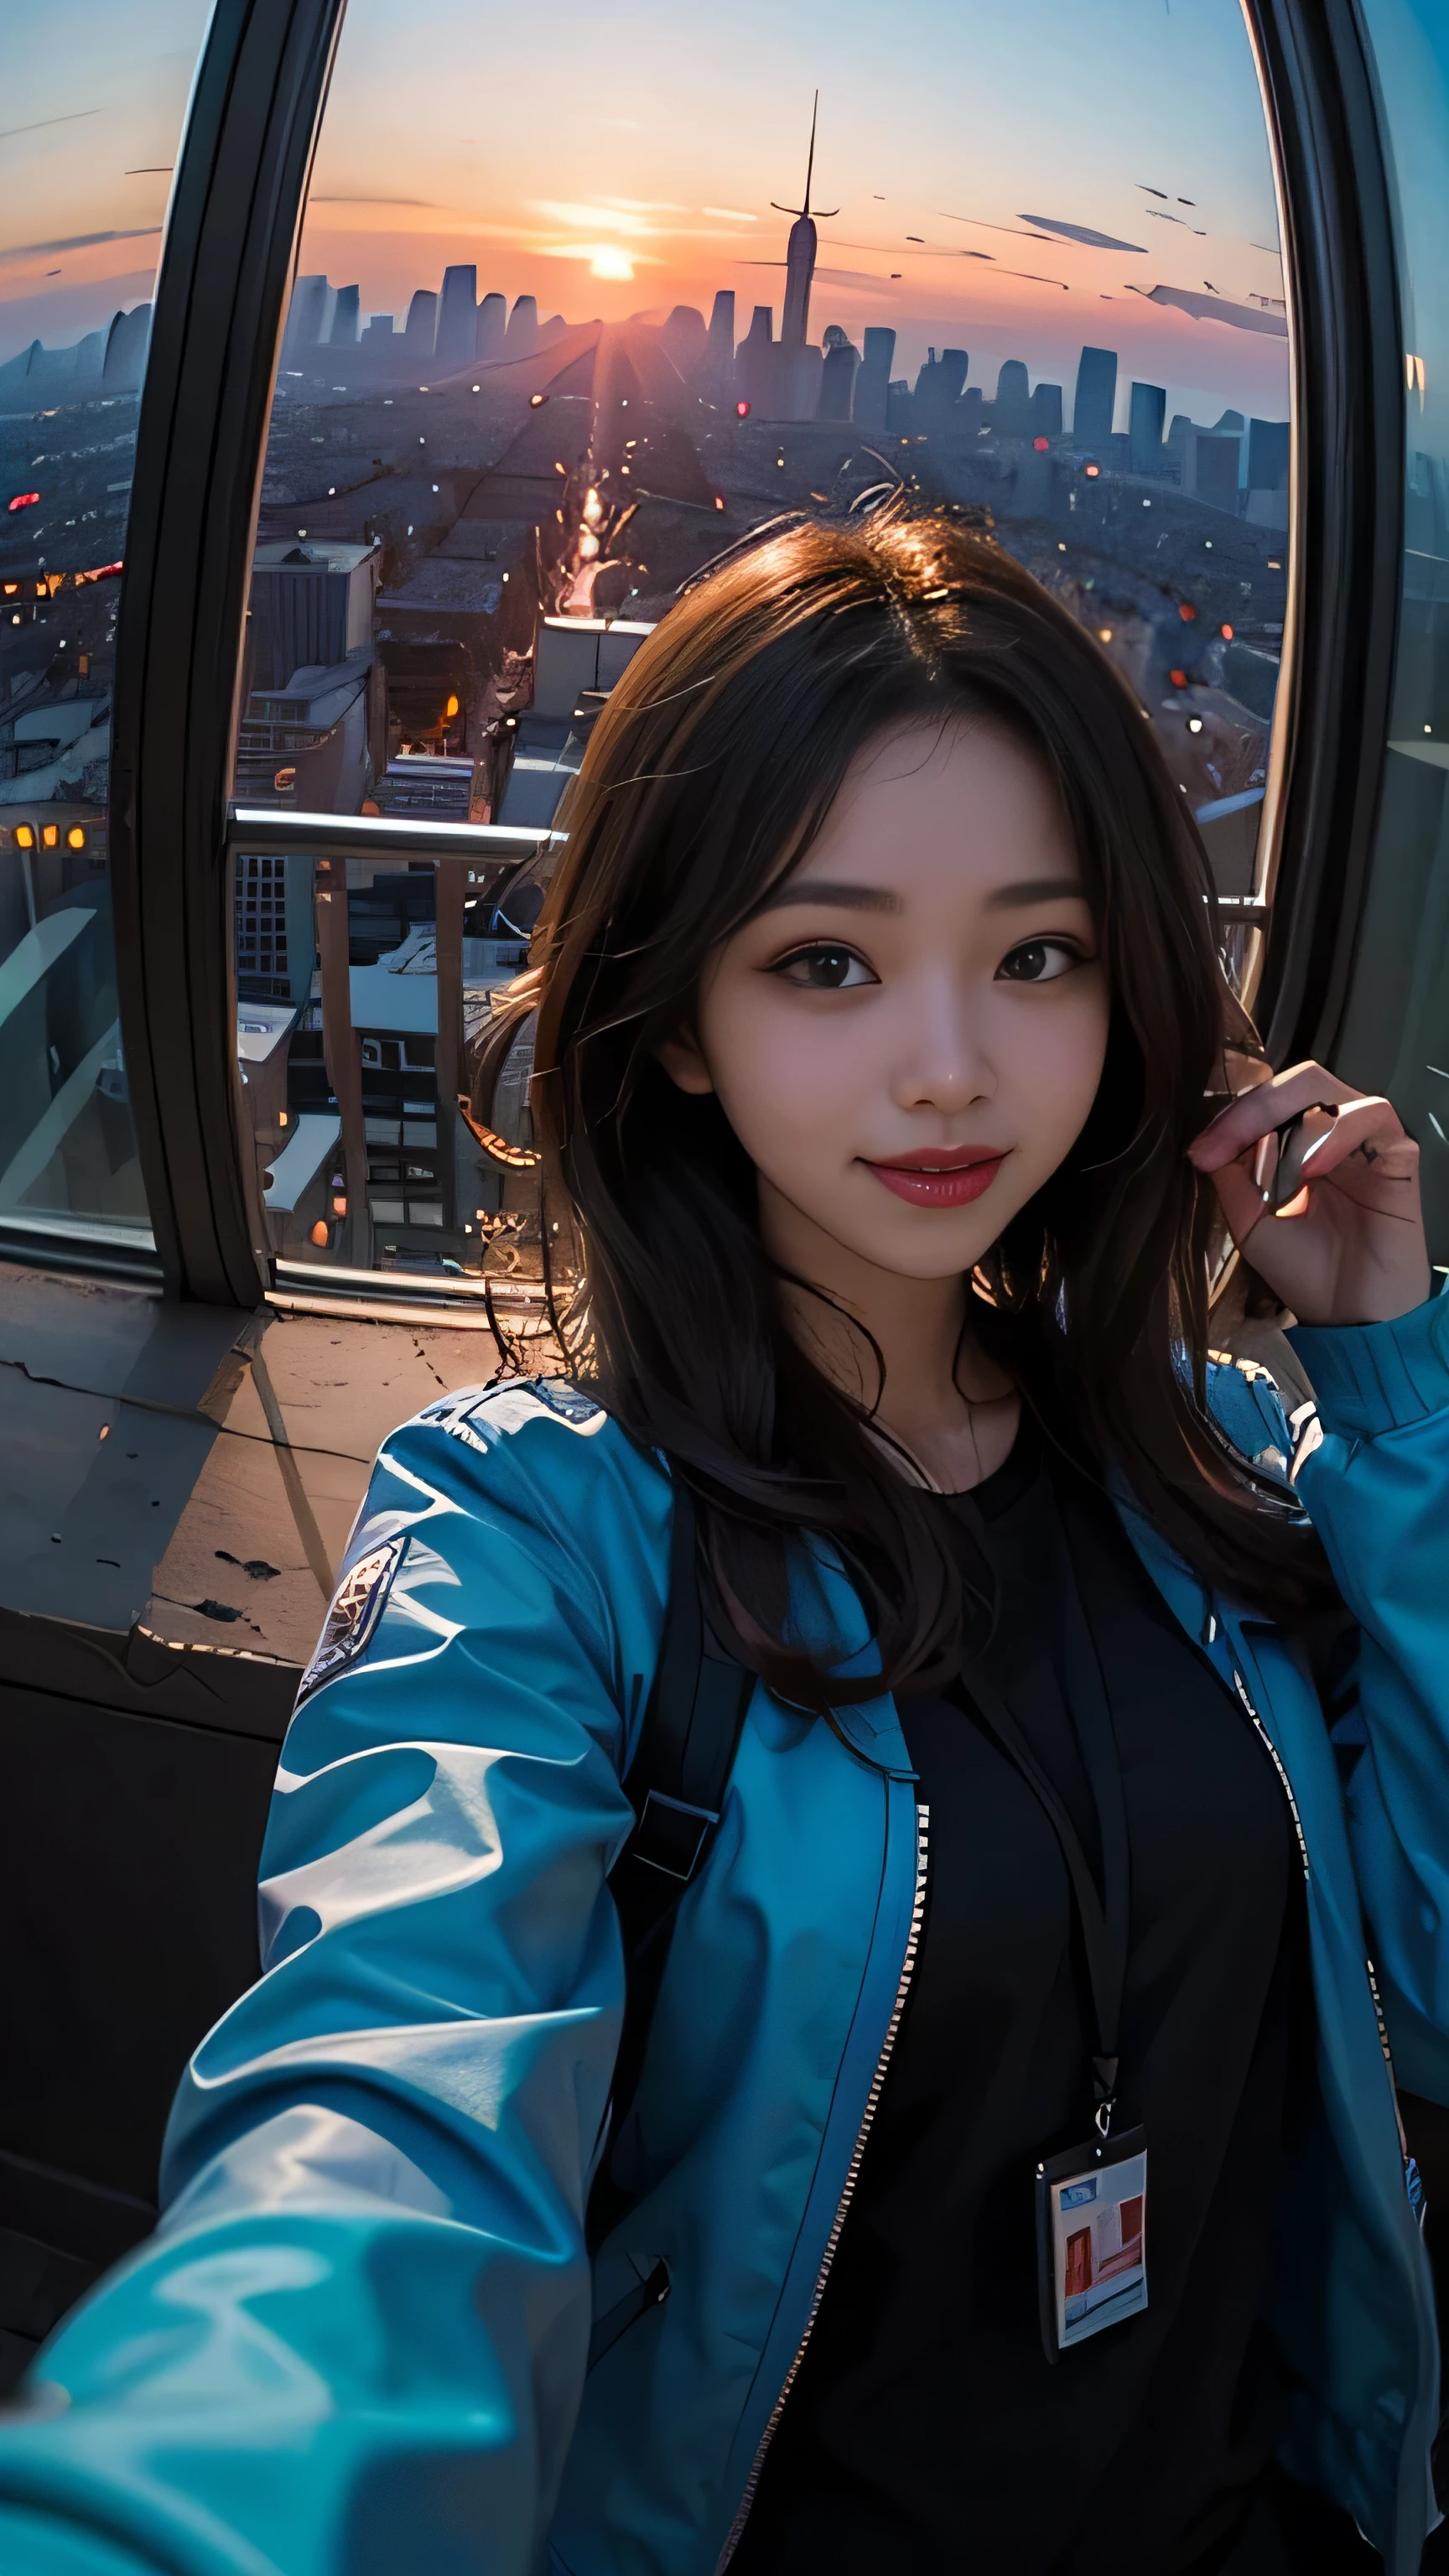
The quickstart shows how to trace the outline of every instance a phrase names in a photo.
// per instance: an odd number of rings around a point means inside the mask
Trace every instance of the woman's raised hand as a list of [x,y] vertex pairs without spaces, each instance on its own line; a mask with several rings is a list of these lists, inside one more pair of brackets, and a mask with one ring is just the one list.
[[1295,1066],[1241,1094],[1189,1147],[1191,1161],[1213,1180],[1232,1238],[1280,1300],[1306,1325],[1352,1325],[1391,1320],[1423,1302],[1432,1285],[1419,1190],[1419,1152],[1387,1099],[1360,1094],[1316,1063]]

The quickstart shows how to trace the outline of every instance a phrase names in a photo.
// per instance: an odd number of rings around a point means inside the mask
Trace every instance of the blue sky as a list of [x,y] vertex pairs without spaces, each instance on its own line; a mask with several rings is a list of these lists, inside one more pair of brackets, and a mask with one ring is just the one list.
[[[1167,383],[1173,401],[1232,401],[1280,417],[1287,407],[1284,344],[1148,307],[1133,286],[1213,284],[1228,298],[1281,293],[1275,208],[1262,115],[1239,0],[892,0],[731,0],[724,8],[645,0],[599,15],[444,0],[429,10],[426,47],[400,47],[397,0],[351,0],[318,159],[303,262],[363,287],[363,310],[402,310],[412,285],[437,283],[447,258],[477,258],[481,286],[532,292],[573,319],[709,301],[716,286],[734,287],[741,328],[754,301],[778,303],[786,222],[769,202],[799,203],[812,90],[822,91],[815,201],[842,211],[822,226],[814,325],[894,323],[902,368],[917,365],[929,342],[966,344],[979,382],[1010,354],[1069,384],[1084,339],[1118,347],[1124,371]],[[1019,237],[1024,211],[1090,226],[1136,246],[1128,255]]]
[[[815,201],[842,211],[823,223],[813,326],[893,324],[903,373],[935,342],[968,346],[972,381],[989,384],[1008,354],[1069,386],[1084,339],[1118,348],[1124,386],[1134,374],[1168,385],[1170,408],[1286,411],[1286,344],[1164,310],[1131,290],[1166,283],[1240,298],[1281,293],[1267,144],[1238,0],[870,0],[642,0],[605,12],[457,0],[351,0],[318,157],[302,263],[363,286],[363,310],[403,311],[413,286],[438,283],[447,259],[476,259],[481,287],[528,293],[573,319],[707,303],[718,286],[734,288],[741,333],[755,301],[779,304],[786,223],[769,199],[798,203],[812,90],[822,91]],[[206,12],[198,0],[10,0],[0,48],[8,139],[0,156],[0,359],[36,336],[61,344],[148,292],[175,148]],[[1131,251],[1023,237],[1022,212],[1101,230]]]
[[0,361],[37,337],[62,346],[150,294],[170,186],[169,174],[209,13],[209,0],[8,0],[0,19]]

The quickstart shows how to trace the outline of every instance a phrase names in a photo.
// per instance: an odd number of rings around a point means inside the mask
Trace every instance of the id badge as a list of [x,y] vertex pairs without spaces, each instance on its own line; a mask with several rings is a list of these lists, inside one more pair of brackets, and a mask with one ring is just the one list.
[[1040,2162],[1037,2167],[1038,2265],[1042,2332],[1047,2358],[1054,2363],[1060,2354],[1148,2306],[1146,2261],[1147,2155],[1145,2132],[1140,2126],[1102,2143],[1092,2141]]

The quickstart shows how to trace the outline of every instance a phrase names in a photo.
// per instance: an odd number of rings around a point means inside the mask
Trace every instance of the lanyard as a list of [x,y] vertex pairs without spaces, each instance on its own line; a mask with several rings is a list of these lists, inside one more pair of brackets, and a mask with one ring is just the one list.
[[974,1665],[963,1670],[963,1685],[974,1708],[1037,1797],[1055,1831],[1066,1865],[1082,1933],[1095,2025],[1092,2056],[1096,2128],[1102,2140],[1108,2136],[1117,2086],[1120,2014],[1127,1965],[1130,1888],[1130,1851],[1120,1764],[1101,1668],[1064,1536],[1058,1526],[1054,1553],[1064,1611],[1064,1648],[1071,1688],[1062,1687],[1097,1810],[1101,1847],[1104,1903],[1072,1819],[998,1690]]

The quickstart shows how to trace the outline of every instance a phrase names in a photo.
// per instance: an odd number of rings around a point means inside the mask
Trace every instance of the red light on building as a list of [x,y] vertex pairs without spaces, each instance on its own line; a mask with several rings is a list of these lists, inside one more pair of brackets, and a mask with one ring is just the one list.
[[1044,436],[1038,436],[1033,441],[1033,447],[1036,452],[1041,453],[1048,452],[1050,443],[1048,438]]
[[751,409],[750,403],[745,400],[739,400],[735,407],[737,417],[743,419],[749,416]]
[[530,396],[530,407],[537,408],[545,404],[549,397],[544,392],[537,392]]
[[1086,479],[1099,479],[1101,470],[1099,464],[1090,461],[1084,468],[1084,475]]
[[1229,623],[1223,623],[1220,630],[1222,638],[1229,641],[1233,640],[1234,634],[1234,627]]
[[715,500],[715,504],[717,511],[723,511],[726,506],[725,498],[721,495],[716,495]]
[[1194,622],[1196,615],[1195,606],[1187,602],[1180,604],[1178,613],[1182,621],[1186,623]]
[[1180,690],[1187,687],[1187,676],[1184,670],[1172,669],[1169,673],[1169,683],[1175,689]]
[[9,501],[8,512],[12,514],[39,503],[41,497],[39,492],[31,492],[18,494]]

